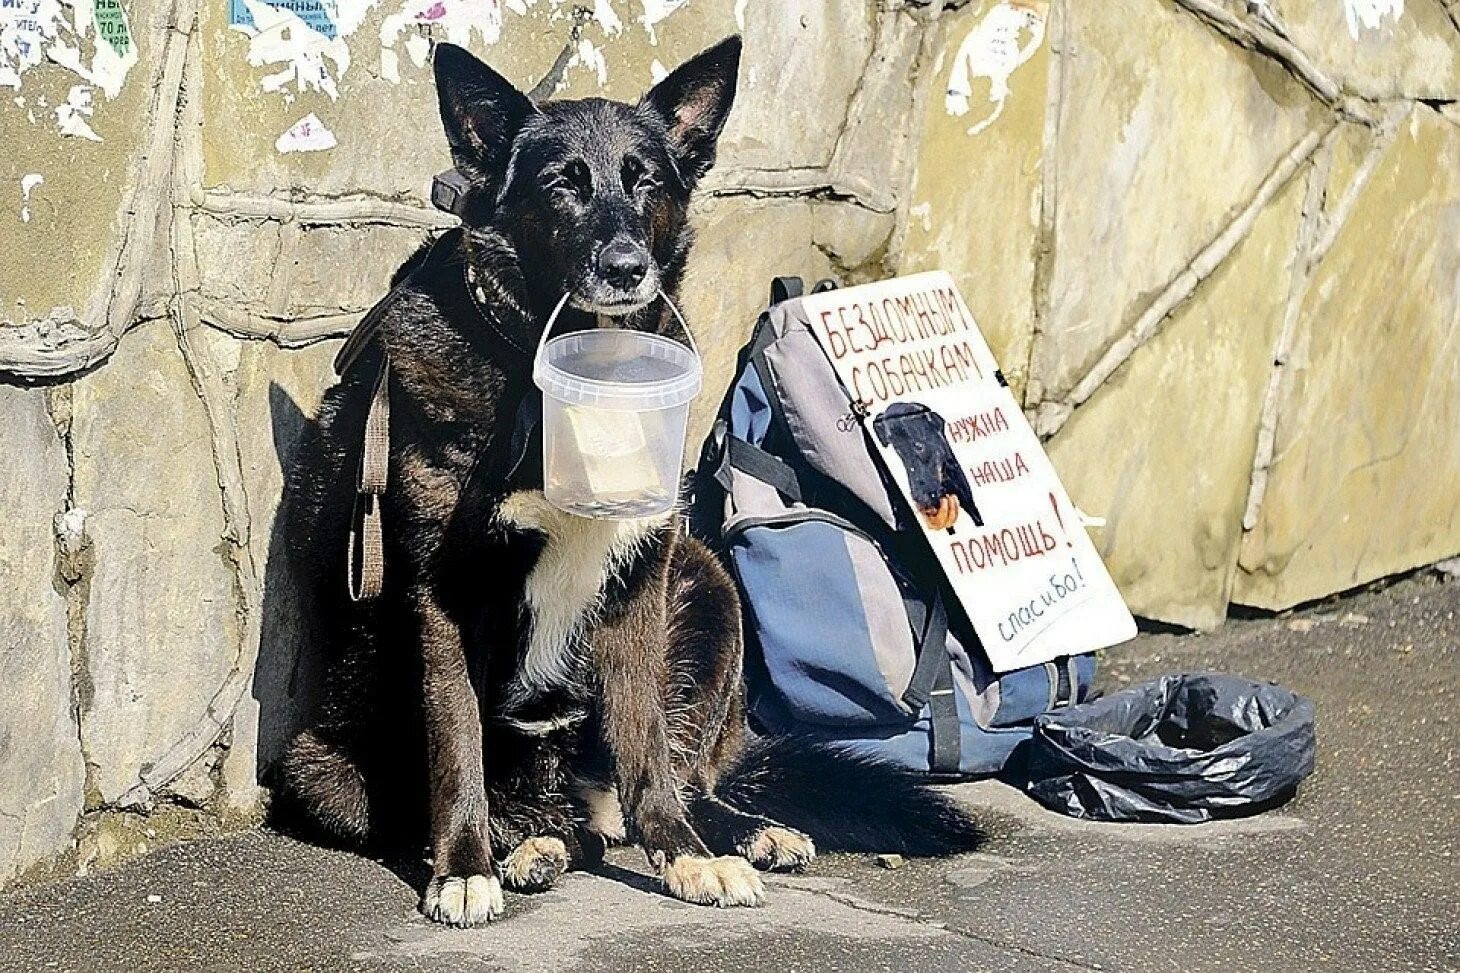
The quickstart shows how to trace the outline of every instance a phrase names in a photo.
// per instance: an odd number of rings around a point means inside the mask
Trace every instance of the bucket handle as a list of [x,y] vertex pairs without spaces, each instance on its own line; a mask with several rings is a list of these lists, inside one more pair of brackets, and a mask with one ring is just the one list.
[[[570,297],[570,292],[565,292],[554,307],[544,327],[534,354],[533,363],[534,373],[540,368],[543,353],[554,325]],[[658,297],[664,301],[681,327],[688,347],[697,359],[701,357],[693,335],[684,317],[676,305],[661,288],[658,292]]]

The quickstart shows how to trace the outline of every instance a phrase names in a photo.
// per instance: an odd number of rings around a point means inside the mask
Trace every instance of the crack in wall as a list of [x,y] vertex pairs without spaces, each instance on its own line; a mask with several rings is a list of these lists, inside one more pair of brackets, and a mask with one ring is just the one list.
[[[1368,151],[1331,214],[1326,214],[1323,207],[1329,175],[1327,160],[1321,168],[1315,165],[1309,192],[1304,204],[1304,221],[1295,249],[1297,261],[1284,312],[1284,317],[1274,348],[1271,367],[1261,406],[1257,439],[1242,520],[1243,532],[1250,532],[1257,526],[1272,467],[1277,458],[1275,454],[1281,403],[1290,373],[1289,365],[1304,302],[1318,267],[1333,246],[1377,167],[1397,137],[1401,113],[1391,112],[1376,131]],[[1326,147],[1325,154],[1331,156],[1331,147]]]
[[70,711],[83,768],[83,811],[101,805],[101,792],[97,777],[98,770],[86,735],[86,719],[94,701],[94,684],[91,673],[87,635],[87,615],[97,554],[86,530],[86,512],[77,507],[75,443],[72,433],[74,388],[70,385],[57,385],[45,389],[46,409],[61,445],[66,466],[66,489],[62,507],[54,519],[55,565],[54,587],[65,603],[70,685]]
[[171,234],[173,299],[170,318],[178,349],[207,422],[223,524],[218,551],[233,578],[234,618],[234,656],[227,675],[209,698],[203,717],[139,774],[139,783],[114,802],[121,806],[166,787],[209,751],[221,745],[252,675],[252,656],[257,647],[261,624],[262,584],[250,543],[252,528],[244,484],[242,455],[235,419],[236,389],[207,349],[194,344],[193,338],[203,332],[186,295],[197,286],[198,272],[191,224],[185,203],[187,188],[201,179],[200,102],[185,95],[201,81],[199,46],[191,32],[185,32],[184,79],[180,85],[171,171],[174,204]]
[[1057,231],[1059,196],[1057,156],[1061,142],[1068,91],[1065,58],[1076,56],[1071,48],[1069,24],[1064,2],[1057,0],[1051,6],[1046,26],[1046,40],[1050,53],[1046,89],[1044,126],[1042,134],[1038,224],[1035,238],[1031,301],[1031,337],[1024,367],[1025,385],[1022,405],[1027,414],[1037,407],[1044,395],[1043,383],[1036,375],[1037,356],[1043,345],[1052,308],[1053,275],[1058,244]]
[[1173,0],[1176,4],[1239,46],[1270,58],[1279,64],[1317,98],[1340,115],[1352,121],[1372,126],[1378,122],[1376,116],[1361,100],[1345,91],[1341,84],[1316,65],[1310,57],[1295,44],[1266,25],[1247,19],[1240,18],[1216,0]]
[[1042,401],[1036,411],[1035,425],[1037,433],[1047,439],[1057,434],[1076,409],[1089,400],[1134,353],[1162,331],[1164,323],[1175,310],[1189,299],[1251,232],[1266,207],[1326,139],[1330,138],[1339,123],[1335,118],[1324,131],[1309,132],[1284,155],[1259,186],[1250,200],[1167,284],[1138,316],[1131,326],[1115,338],[1082,377],[1061,399]]

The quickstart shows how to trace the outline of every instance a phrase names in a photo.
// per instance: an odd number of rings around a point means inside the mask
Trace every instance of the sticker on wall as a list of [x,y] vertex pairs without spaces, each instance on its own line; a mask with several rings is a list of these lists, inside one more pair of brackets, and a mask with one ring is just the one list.
[[1396,21],[1404,14],[1404,0],[1344,0],[1346,18],[1349,32],[1356,41],[1359,37],[1361,29],[1374,30],[1381,28],[1386,18],[1391,17]]
[[314,113],[310,113],[295,123],[276,140],[275,149],[280,153],[325,151],[334,148],[337,144],[336,137]]
[[125,15],[119,0],[95,0],[93,9],[98,36],[109,44],[119,57],[125,57],[130,51],[132,42]]
[[0,0],[0,85],[20,89],[24,74],[43,60],[46,46],[55,38],[62,23],[62,11],[56,0]]
[[988,85],[987,100],[993,107],[990,113],[968,128],[968,135],[976,135],[994,123],[1001,115],[1011,91],[1009,84],[1013,73],[1031,58],[1043,41],[1047,3],[1024,0],[1003,0],[990,10],[966,36],[954,57],[945,94],[945,108],[948,114],[961,118],[971,112],[975,81],[986,78]]
[[[311,29],[332,40],[338,36],[336,24],[320,0],[266,0],[269,6],[291,12]],[[258,30],[257,25],[244,0],[229,0],[229,25],[249,30]]]
[[29,223],[31,219],[30,198],[33,191],[44,183],[44,177],[38,173],[32,173],[24,176],[20,179],[21,197],[21,203],[20,218],[23,223]]

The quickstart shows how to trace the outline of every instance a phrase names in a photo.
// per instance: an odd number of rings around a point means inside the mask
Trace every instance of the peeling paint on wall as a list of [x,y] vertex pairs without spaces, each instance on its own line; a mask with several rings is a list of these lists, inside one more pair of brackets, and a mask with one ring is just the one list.
[[292,102],[296,93],[314,90],[323,92],[333,100],[338,98],[337,78],[349,68],[350,54],[343,36],[328,37],[312,27],[291,10],[257,0],[240,0],[249,15],[247,23],[236,19],[230,26],[250,36],[248,63],[255,67],[270,67],[276,69],[260,80],[264,92],[282,92],[287,103]]
[[31,193],[38,187],[44,183],[44,177],[38,173],[33,173],[23,176],[20,181],[21,199],[20,219],[24,223],[29,223],[31,219],[31,212],[29,206]]
[[949,114],[960,117],[969,113],[976,79],[988,79],[988,100],[994,107],[991,113],[968,129],[968,135],[976,135],[995,122],[1001,115],[1010,92],[1009,83],[1012,74],[1031,58],[1043,40],[1047,3],[1033,3],[1004,0],[991,9],[967,35],[955,55],[945,95],[945,107]]
[[689,0],[642,0],[643,13],[639,20],[649,35],[650,44],[657,46],[657,35],[655,29],[656,25],[686,4]]
[[595,0],[592,17],[600,26],[606,35],[615,35],[620,33],[623,28],[622,22],[614,9],[610,0]]
[[[116,98],[138,56],[125,10],[118,0],[0,0],[0,86],[22,89],[26,74],[47,60],[77,75],[85,84],[73,88],[65,106],[60,106],[55,113],[61,133],[101,141],[83,117],[92,114],[92,90],[99,88],[108,99]],[[26,108],[28,118],[34,123],[36,116],[23,99],[16,100],[17,106]]]
[[[486,45],[496,44],[502,33],[504,11],[500,0],[403,0],[396,12],[386,16],[379,31],[381,72],[387,79],[399,82],[397,46],[410,27],[426,27],[445,34],[444,40],[462,46],[471,46],[475,39]],[[430,44],[416,32],[405,40],[408,53],[416,67],[424,67]],[[373,6],[374,0],[363,0]]]
[[295,123],[276,140],[275,147],[279,153],[322,151],[334,148],[337,144],[336,137],[314,113],[310,113]]
[[59,132],[64,136],[77,137],[99,142],[102,140],[91,127],[89,121],[93,113],[92,89],[85,85],[76,85],[71,87],[66,100],[55,109]]
[[[397,4],[384,18],[379,29],[378,76],[392,83],[401,83],[401,47],[415,68],[425,69],[433,39],[468,47],[491,46],[502,38],[506,11],[522,17],[541,0],[228,0],[230,27],[250,37],[248,60],[252,66],[274,69],[260,81],[265,92],[281,92],[289,104],[296,95],[315,89],[338,99],[339,85],[352,62],[348,41],[371,11],[385,2]],[[657,44],[656,25],[688,4],[689,0],[639,0],[640,15],[635,19],[647,33],[651,44]],[[607,58],[602,46],[580,38],[569,64],[590,69],[601,86],[607,82]],[[626,22],[612,0],[594,0],[590,15],[608,38],[622,33]],[[569,4],[563,0],[549,0],[549,19],[569,18]],[[0,0],[0,4],[25,2],[54,3],[58,0]],[[737,5],[737,17],[743,20],[745,0]],[[118,0],[91,0],[97,3],[114,3]]]
[[1391,17],[1396,21],[1404,14],[1404,0],[1344,0],[1346,17],[1349,31],[1354,39],[1358,39],[1361,29],[1375,30],[1382,27],[1386,17]]
[[607,83],[608,73],[607,62],[603,49],[586,38],[580,38],[577,44],[577,48],[569,62],[569,67],[586,67],[594,72],[600,87]]

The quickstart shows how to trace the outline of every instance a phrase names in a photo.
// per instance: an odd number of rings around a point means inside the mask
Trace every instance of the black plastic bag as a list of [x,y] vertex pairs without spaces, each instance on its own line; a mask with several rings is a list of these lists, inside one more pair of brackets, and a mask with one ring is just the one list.
[[1174,675],[1037,717],[1025,767],[1026,790],[1046,807],[1075,817],[1108,821],[1192,823],[1253,813],[1285,801],[1314,769],[1316,743],[1312,702],[1283,688],[1216,673]]

